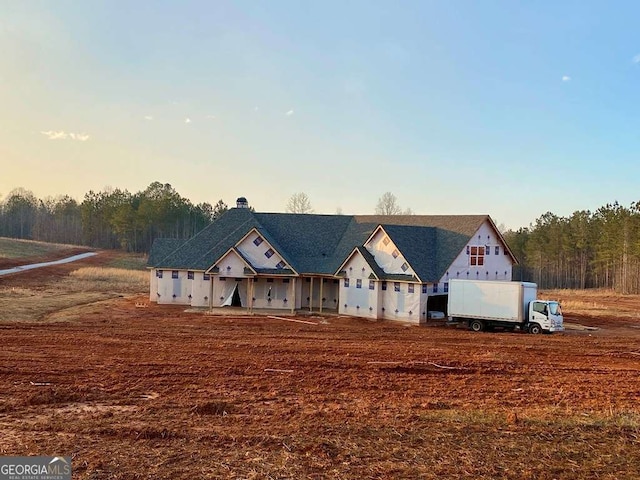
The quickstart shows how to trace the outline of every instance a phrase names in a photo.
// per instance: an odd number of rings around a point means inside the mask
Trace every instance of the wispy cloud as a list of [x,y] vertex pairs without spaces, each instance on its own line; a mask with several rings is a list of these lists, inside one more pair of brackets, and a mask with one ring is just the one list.
[[637,54],[632,58],[632,62],[635,64],[640,64],[640,54]]
[[184,123],[186,124],[190,124],[192,122],[190,118],[186,117],[188,118],[185,118]]
[[148,115],[144,116],[145,121],[146,120],[150,120],[149,121],[154,119],[154,117],[150,115]]
[[294,114],[294,110],[290,110],[288,111],[287,111],[285,115],[288,116],[290,116]]
[[77,133],[69,133],[69,138],[73,140],[82,141],[84,142],[85,141],[89,140],[90,136],[87,134],[81,133],[83,134]]
[[571,81],[571,77],[567,75],[563,75],[565,76],[562,76],[562,80],[563,82],[567,82]]
[[90,135],[83,133],[79,133],[59,131],[41,131],[40,133],[46,136],[50,140],[67,140],[67,139],[84,142],[90,139]]

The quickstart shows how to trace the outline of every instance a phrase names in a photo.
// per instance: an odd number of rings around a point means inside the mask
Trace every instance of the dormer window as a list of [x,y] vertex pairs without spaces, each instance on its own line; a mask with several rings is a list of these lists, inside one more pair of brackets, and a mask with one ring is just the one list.
[[273,249],[269,248],[265,253],[264,255],[268,258],[271,258],[274,254],[275,253]]
[[401,268],[403,272],[406,272],[409,268],[408,264],[406,262],[402,264]]
[[286,265],[284,261],[280,261],[276,266],[277,269],[281,269],[285,268]]
[[399,251],[397,249],[394,249],[393,253],[392,251],[392,255],[394,259],[398,257],[399,255]]
[[255,246],[259,246],[263,241],[263,239],[262,238],[258,236],[253,241],[253,242]]

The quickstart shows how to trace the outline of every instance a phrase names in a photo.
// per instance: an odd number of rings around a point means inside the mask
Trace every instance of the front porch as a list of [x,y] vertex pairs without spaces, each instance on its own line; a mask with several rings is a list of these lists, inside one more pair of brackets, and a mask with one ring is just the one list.
[[213,274],[210,279],[210,294],[209,309],[228,309],[232,308],[249,313],[263,310],[267,312],[284,312],[291,314],[306,312],[338,314],[339,296],[339,281],[331,276],[320,276],[262,275],[258,274],[239,277],[229,277]]

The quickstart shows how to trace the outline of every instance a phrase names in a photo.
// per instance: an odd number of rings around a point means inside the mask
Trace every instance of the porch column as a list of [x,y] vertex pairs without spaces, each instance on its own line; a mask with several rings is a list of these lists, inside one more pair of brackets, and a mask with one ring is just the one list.
[[213,301],[213,280],[214,278],[211,274],[210,276],[210,281],[209,279],[210,284],[209,293],[209,309],[210,313],[212,311]]
[[313,291],[313,277],[311,277],[310,279],[310,283],[309,302],[309,312],[312,312]]
[[249,277],[248,281],[247,296],[247,309],[248,313],[252,313],[253,311],[253,287],[254,289],[253,281],[253,277]]
[[292,287],[292,291],[290,296],[291,300],[291,312],[293,315],[295,311],[296,301],[296,279],[294,276],[291,283]]
[[320,282],[319,299],[319,313],[322,313],[323,305],[323,300],[322,302],[323,294],[323,289],[324,279],[322,278],[320,278]]

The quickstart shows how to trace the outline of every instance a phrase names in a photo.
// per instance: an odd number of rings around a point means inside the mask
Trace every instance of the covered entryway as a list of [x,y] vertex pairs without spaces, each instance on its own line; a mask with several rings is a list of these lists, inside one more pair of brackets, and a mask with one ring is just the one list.
[[248,285],[247,278],[213,277],[212,286],[213,301],[211,306],[223,306],[246,307],[249,305],[248,300],[247,283]]
[[222,301],[221,306],[226,306],[241,307],[242,303],[237,282],[232,287],[232,291],[228,292],[226,298]]
[[339,280],[332,277],[302,277],[300,283],[299,296],[300,300],[296,306],[303,310],[323,312],[325,310],[336,311],[338,307],[339,295]]

